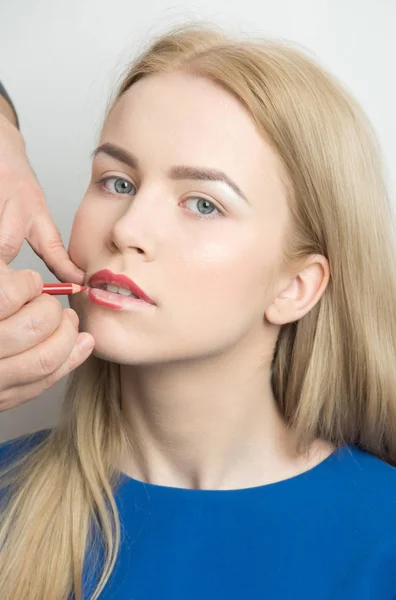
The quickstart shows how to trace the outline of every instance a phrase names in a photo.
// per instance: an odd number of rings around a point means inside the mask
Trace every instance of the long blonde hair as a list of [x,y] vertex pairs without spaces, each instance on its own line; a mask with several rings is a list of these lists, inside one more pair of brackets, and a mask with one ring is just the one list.
[[[238,39],[222,33],[218,27],[194,24],[176,28],[154,40],[129,67],[114,101],[138,80],[149,75],[176,71],[207,78],[234,95],[247,110],[283,162],[287,174],[292,227],[284,253],[284,263],[290,265],[312,253],[325,255],[330,265],[331,279],[320,301],[304,318],[281,327],[273,356],[270,375],[274,394],[286,422],[296,430],[302,453],[315,438],[322,438],[338,446],[351,442],[392,464],[396,464],[396,259],[394,218],[382,167],[381,156],[375,134],[361,107],[338,81],[297,45],[268,39]],[[34,448],[3,469],[0,479],[3,495],[0,534],[0,584],[2,600],[66,600],[71,593],[78,600],[82,599],[82,575],[87,567],[86,556],[103,549],[104,560],[100,578],[90,600],[97,600],[113,569],[120,545],[120,526],[114,494],[120,480],[115,466],[128,439],[128,429],[120,409],[119,365],[92,356],[70,375],[59,422]]]

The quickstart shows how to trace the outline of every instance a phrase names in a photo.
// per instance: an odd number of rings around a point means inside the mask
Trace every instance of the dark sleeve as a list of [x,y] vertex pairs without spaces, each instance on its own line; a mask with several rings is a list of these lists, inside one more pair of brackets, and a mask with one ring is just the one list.
[[0,80],[0,95],[2,95],[7,101],[13,110],[14,113],[16,118],[17,124],[18,130],[19,128],[19,121],[17,113],[11,99],[7,93],[7,92],[1,82]]

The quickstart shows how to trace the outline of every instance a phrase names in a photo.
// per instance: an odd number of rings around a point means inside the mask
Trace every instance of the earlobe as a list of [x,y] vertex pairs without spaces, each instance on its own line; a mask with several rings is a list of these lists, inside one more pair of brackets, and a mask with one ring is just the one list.
[[267,320],[271,323],[275,325],[282,325],[293,321],[299,318],[297,315],[299,311],[296,308],[295,302],[292,298],[288,297],[281,297],[282,294],[276,298],[268,308],[265,313]]
[[298,279],[299,275],[297,275],[276,297],[266,311],[266,317],[273,325],[281,325],[295,320],[299,317],[296,316],[299,293],[298,286],[299,284]]

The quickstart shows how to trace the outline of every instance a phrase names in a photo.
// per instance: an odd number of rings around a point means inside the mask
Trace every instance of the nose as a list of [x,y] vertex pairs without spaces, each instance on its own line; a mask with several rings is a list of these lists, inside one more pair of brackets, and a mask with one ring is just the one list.
[[139,254],[144,255],[147,261],[153,260],[155,253],[155,248],[161,234],[164,230],[164,209],[160,215],[160,208],[161,204],[153,193],[143,193],[140,189],[138,193],[132,197],[122,215],[115,221],[110,230],[109,235],[109,240],[113,253],[116,248],[119,252],[124,253],[130,250],[134,250]]

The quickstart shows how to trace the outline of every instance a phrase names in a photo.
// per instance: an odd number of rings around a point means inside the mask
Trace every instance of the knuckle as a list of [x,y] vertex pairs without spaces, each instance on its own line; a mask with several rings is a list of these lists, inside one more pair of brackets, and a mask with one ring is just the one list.
[[40,204],[44,206],[44,197],[42,189],[40,186],[33,173],[30,171],[23,176],[19,174],[18,183],[18,189],[19,193],[22,198],[29,198],[29,204]]
[[40,369],[43,374],[47,377],[54,373],[57,367],[55,358],[53,354],[48,351],[43,350],[39,353],[38,360]]
[[33,301],[34,311],[32,306],[32,309],[27,315],[27,322],[26,327],[29,331],[33,331],[34,334],[41,334],[48,335],[53,332],[61,320],[62,307],[56,299],[48,295],[43,294]]
[[39,313],[40,314],[30,314],[28,318],[28,324],[27,326],[29,330],[33,331],[34,334],[46,334],[50,333],[51,329],[49,325],[49,321],[48,317],[43,314]]
[[15,257],[18,253],[18,244],[16,238],[11,234],[4,233],[0,235],[0,251],[3,255]]
[[4,285],[0,285],[0,305],[5,308],[12,307],[18,303],[18,297],[19,295],[17,287],[13,281],[11,280]]
[[63,243],[60,236],[59,230],[57,230],[58,234],[59,237],[52,238],[47,241],[47,246],[50,250],[55,251],[59,249],[64,249]]

